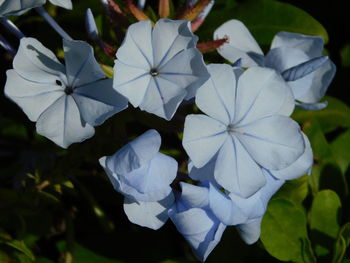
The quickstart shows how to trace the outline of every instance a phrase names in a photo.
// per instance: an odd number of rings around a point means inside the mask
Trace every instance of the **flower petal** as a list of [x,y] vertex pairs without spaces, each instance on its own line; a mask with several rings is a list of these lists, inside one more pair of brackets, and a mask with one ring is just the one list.
[[5,16],[17,16],[22,14],[26,12],[31,8],[32,8],[40,6],[44,4],[46,0],[28,0],[24,1],[18,0],[2,0],[0,4],[0,17]]
[[220,121],[228,125],[233,121],[234,115],[234,111],[236,87],[236,79],[235,75],[231,66],[223,64],[212,64],[208,66],[208,70],[211,76],[209,80],[208,80],[201,86],[196,95],[196,103],[199,108],[205,113],[211,117]]
[[144,69],[127,65],[118,60],[115,61],[114,71],[115,75],[113,81],[113,88],[117,91],[124,96],[128,98],[129,102],[135,107],[139,106],[144,98],[146,92],[150,82],[151,76],[148,71],[144,70]]
[[188,167],[189,172],[189,176],[192,180],[196,180],[202,182],[209,182],[215,185],[216,183],[214,176],[215,163],[216,163],[217,156],[215,155],[207,164],[200,168],[196,168],[191,160],[189,160]]
[[239,78],[236,97],[235,118],[235,125],[243,125],[262,118],[276,114],[290,115],[295,107],[294,98],[290,88],[278,73],[272,69],[257,67],[247,69]]
[[311,58],[321,56],[322,54],[324,42],[322,37],[316,36],[305,35],[297,33],[285,32],[278,32],[280,33],[276,34],[273,40],[271,45],[271,49],[272,49],[280,47],[288,47],[298,49],[304,52]]
[[63,148],[67,148],[70,144],[83,141],[93,136],[94,134],[94,128],[88,124],[82,125],[81,121],[81,117],[77,106],[72,96],[63,96],[54,103],[43,112],[40,116],[36,124],[37,132],[51,140]]
[[208,189],[205,187],[198,186],[190,184],[184,182],[180,182],[181,189],[181,193],[180,202],[184,204],[183,205],[189,209],[194,207],[201,208],[208,206],[209,202],[208,197]]
[[314,72],[314,76],[311,87],[306,93],[301,96],[295,98],[298,100],[305,103],[315,103],[322,99],[335,75],[336,71],[336,67],[334,63],[330,60],[328,60],[318,69]]
[[70,9],[70,11],[73,7],[71,0],[49,0],[52,4],[68,9]]
[[118,174],[125,174],[148,164],[151,159],[156,155],[159,150],[161,143],[161,138],[159,133],[156,130],[152,129],[147,131],[123,147],[117,152],[113,155],[107,158],[107,165],[110,170]]
[[221,223],[214,217],[209,215],[205,210],[198,208],[193,208],[188,210],[184,212],[179,212],[174,208],[169,209],[169,216],[175,225],[177,229],[184,237],[189,243],[193,249],[197,257],[203,262],[219,242],[224,231],[226,227]]
[[187,90],[191,94],[187,94],[186,98],[188,99],[193,97],[198,89],[209,77],[209,75],[203,60],[202,54],[198,50],[194,48],[190,48],[179,52],[159,69],[159,77],[160,77],[172,82],[178,86]]
[[167,120],[171,119],[175,113],[178,107],[186,95],[186,90],[171,82],[163,78],[159,77],[152,77],[142,102],[139,106],[142,110],[152,113]]
[[171,59],[178,53],[182,50],[195,47],[197,41],[197,37],[193,35],[188,24],[189,24],[189,21],[179,20],[176,21],[167,19],[160,19],[156,24],[152,33],[152,42],[154,53],[154,60],[153,67],[161,67]]
[[105,79],[103,80],[97,81],[80,87],[74,90],[73,96],[77,104],[81,114],[84,120],[88,123],[93,126],[100,125],[107,119],[113,115],[127,108],[128,102],[126,98],[115,91],[112,87],[112,79]]
[[261,224],[262,218],[257,218],[259,219],[255,219],[251,220],[248,222],[247,223],[238,225],[236,228],[239,234],[245,243],[249,244],[249,245],[254,243],[257,242],[260,236],[261,230]]
[[37,40],[33,38],[21,38],[20,45],[18,51],[14,59],[13,63],[13,67],[16,72],[22,77],[26,79],[34,82],[43,83],[47,83],[51,85],[56,85],[56,80],[60,80],[60,76],[65,74],[65,67],[59,62],[54,53],[45,47]]
[[167,197],[162,200],[158,202],[135,202],[125,197],[124,204],[124,210],[128,218],[132,223],[155,230],[159,229],[164,225],[168,218],[168,209],[172,206],[174,202],[174,197],[172,192]]
[[12,100],[19,105],[31,121],[36,121],[43,112],[60,97],[65,95],[62,87],[55,85],[43,84],[29,81],[23,78],[17,74],[15,70],[7,70],[7,79],[4,91],[7,96]]
[[178,165],[175,159],[160,153],[156,153],[156,154],[148,164],[130,172],[130,173],[118,175],[122,185],[121,186],[124,195],[130,196],[139,201],[144,201],[148,202],[153,201],[157,201],[161,200],[167,196],[172,190],[170,186],[177,174]]
[[92,47],[87,43],[83,41],[69,40],[63,39],[63,47],[65,55],[66,71],[68,81],[68,85],[73,88],[81,86],[95,81],[106,77],[96,60],[94,56],[94,52]]
[[292,180],[297,178],[308,173],[310,173],[313,163],[313,155],[311,146],[309,141],[307,137],[304,133],[302,133],[305,145],[305,150],[303,154],[293,163],[289,166],[283,169],[275,171],[274,170],[270,170],[271,174],[277,178],[279,179],[288,180]]
[[204,166],[217,152],[221,146],[224,142],[228,135],[226,130],[226,126],[220,122],[205,115],[192,115],[187,116],[185,120],[183,137],[183,141],[182,143],[184,148],[196,167],[199,168]]
[[267,169],[278,170],[285,168],[297,160],[305,150],[305,145],[303,137],[300,130],[300,125],[288,117],[279,115],[275,115],[251,123],[241,127],[237,127],[235,135],[240,141],[255,161],[263,167]]
[[247,217],[239,207],[233,202],[224,194],[211,184],[209,187],[209,206],[214,215],[225,225],[235,225],[240,224],[247,221]]
[[146,70],[150,70],[153,66],[153,58],[152,35],[152,26],[151,21],[142,21],[132,24],[128,29],[127,33],[123,42],[121,46],[118,50],[116,55],[118,60],[130,66],[142,68]]
[[[296,49],[285,47],[281,47],[270,50],[268,54],[266,55],[265,66],[275,69],[277,72],[281,73],[286,70],[299,64],[310,60],[310,57],[306,55],[303,51]],[[314,75],[313,72],[301,78],[294,81],[287,81],[292,90],[294,97],[297,98],[306,93],[311,86]]]
[[233,63],[240,59],[243,67],[248,67],[260,65],[263,59],[263,53],[258,44],[243,23],[237,20],[229,20],[219,27],[214,33],[214,39],[219,39],[228,38],[228,43],[225,43],[224,45],[217,49],[220,55],[226,59]]
[[223,188],[240,196],[246,198],[252,195],[262,187],[265,185],[265,178],[258,164],[254,161],[250,155],[240,142],[233,136],[227,138],[225,142],[222,146],[219,152],[215,166],[215,170],[214,175],[216,180]]

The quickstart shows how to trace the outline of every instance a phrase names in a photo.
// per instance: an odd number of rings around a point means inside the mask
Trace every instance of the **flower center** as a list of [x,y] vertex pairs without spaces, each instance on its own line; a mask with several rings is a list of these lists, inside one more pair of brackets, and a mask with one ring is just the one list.
[[159,75],[159,73],[157,69],[156,68],[152,68],[150,71],[150,75],[154,77],[158,75]]
[[66,94],[67,95],[69,95],[73,93],[73,88],[68,86],[67,86],[64,91]]
[[228,133],[232,133],[235,132],[234,125],[232,124],[230,124],[226,127],[228,128],[226,129]]

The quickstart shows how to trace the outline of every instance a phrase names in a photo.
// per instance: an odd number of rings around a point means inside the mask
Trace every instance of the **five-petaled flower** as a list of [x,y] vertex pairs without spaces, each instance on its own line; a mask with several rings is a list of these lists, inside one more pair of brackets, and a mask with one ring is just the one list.
[[195,48],[197,41],[197,37],[193,35],[189,28],[189,21],[176,21],[165,19],[160,19],[152,30],[152,25],[151,21],[141,21],[130,26],[123,43],[117,52],[117,58],[114,69],[115,73],[114,82],[114,88],[123,95],[127,97],[133,106],[154,114],[168,120],[172,118],[182,100],[192,98],[199,86],[207,80],[209,76],[204,63],[201,53]]
[[22,108],[30,120],[36,122],[37,132],[64,148],[75,142],[80,142],[94,135],[94,126],[100,125],[108,118],[127,107],[127,99],[112,89],[112,80],[106,78],[94,57],[92,47],[83,41],[77,41],[63,40],[66,65],[61,64],[54,54],[34,38],[23,38],[13,62],[13,70],[7,71],[7,80],[5,88],[5,94]]
[[205,165],[215,156],[216,160],[214,173],[215,181],[225,189],[242,197],[249,197],[265,185],[266,180],[261,169],[274,170],[281,170],[293,164],[305,151],[305,143],[299,125],[289,117],[294,108],[294,98],[288,85],[274,70],[258,67],[252,67],[243,72],[226,65],[213,64],[208,66],[211,77],[198,91],[196,97],[196,104],[206,114],[188,115],[185,121],[183,140],[183,145],[195,167],[200,168]]

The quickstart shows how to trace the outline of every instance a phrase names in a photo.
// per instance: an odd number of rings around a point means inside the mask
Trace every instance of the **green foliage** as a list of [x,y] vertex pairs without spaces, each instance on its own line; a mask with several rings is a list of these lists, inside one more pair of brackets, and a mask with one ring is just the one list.
[[[306,216],[301,207],[289,201],[281,199],[275,199],[270,201],[267,211],[263,219],[262,224],[261,240],[266,250],[272,255],[278,259],[283,261],[304,262],[303,256],[303,249],[310,247],[304,244],[304,240],[308,240],[307,229],[307,221]],[[304,257],[309,259],[311,257]]]

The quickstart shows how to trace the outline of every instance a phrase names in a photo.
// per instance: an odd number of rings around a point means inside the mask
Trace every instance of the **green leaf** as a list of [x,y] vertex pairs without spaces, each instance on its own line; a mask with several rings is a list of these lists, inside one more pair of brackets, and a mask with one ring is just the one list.
[[310,228],[330,237],[336,239],[340,226],[338,221],[339,211],[341,207],[341,202],[338,196],[334,191],[328,190],[323,190],[318,192],[314,199],[312,203],[310,214]]
[[335,245],[333,256],[332,263],[344,263],[343,259],[345,255],[347,247],[350,245],[350,221],[343,226],[339,232],[339,234],[336,242]]
[[282,187],[276,194],[275,197],[289,200],[295,203],[300,204],[302,203],[308,194],[308,175],[305,175],[295,180],[291,180],[286,182]]
[[122,263],[121,261],[107,258],[97,254],[90,250],[78,244],[76,244],[74,248],[73,257],[73,263],[118,263]]
[[275,34],[281,31],[295,32],[310,35],[320,36],[324,38],[325,42],[328,42],[328,34],[324,27],[308,13],[290,4],[271,0],[248,0],[238,5],[238,7],[233,10],[231,19],[237,19],[242,21],[247,26],[258,42],[263,45],[269,46]]
[[337,137],[331,144],[331,148],[336,161],[344,175],[349,166],[350,160],[350,129],[348,129],[348,130]]
[[317,111],[307,111],[299,109],[296,109],[291,117],[300,123],[306,122],[310,120],[317,120],[321,127],[324,132],[329,132],[339,127],[346,127],[344,128],[350,127],[350,109],[345,103],[338,99],[332,97],[326,96],[325,99],[329,104],[325,109]]
[[347,44],[341,49],[340,53],[342,62],[342,66],[345,67],[350,67],[350,45],[349,43]]
[[270,202],[266,213],[262,221],[261,240],[264,246],[269,253],[276,258],[283,261],[304,262],[302,257],[305,244],[305,239],[308,239],[306,226],[307,222],[306,216],[300,206],[297,205],[287,200],[281,199],[272,199]]
[[23,241],[16,240],[12,240],[12,241],[5,242],[5,244],[16,249],[21,252],[25,255],[31,260],[34,261],[35,259],[34,255],[33,254],[29,248],[27,247]]

